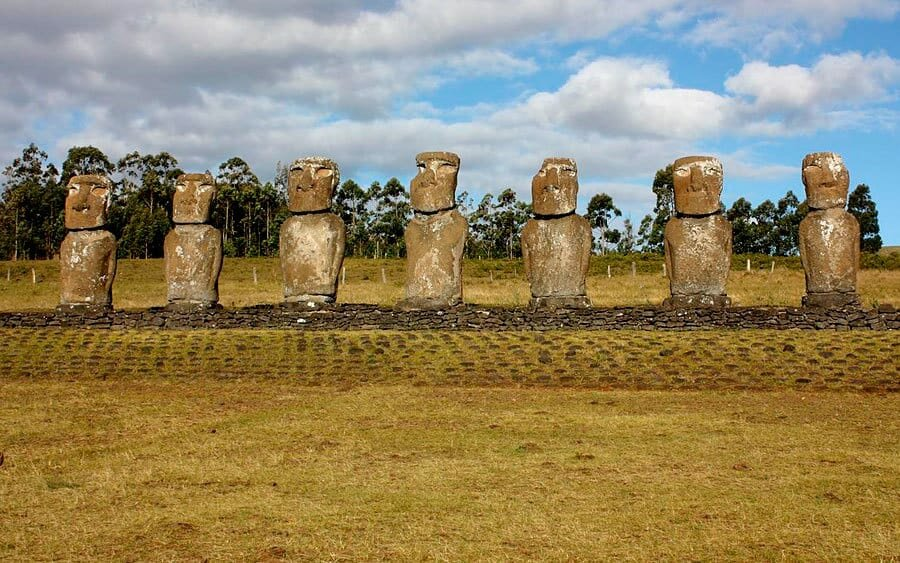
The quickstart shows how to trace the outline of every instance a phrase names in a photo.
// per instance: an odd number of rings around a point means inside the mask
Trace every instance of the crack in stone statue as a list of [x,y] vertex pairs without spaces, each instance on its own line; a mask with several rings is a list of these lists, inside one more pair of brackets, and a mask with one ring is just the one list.
[[576,162],[569,158],[549,158],[544,160],[541,168],[532,180],[532,193],[534,217],[527,222],[522,231],[521,240],[525,272],[531,287],[531,308],[536,309],[583,308],[592,306],[586,294],[586,280],[593,241],[591,225],[587,219],[575,213],[578,187]]
[[806,280],[806,294],[802,299],[803,306],[818,307],[860,307],[857,291],[857,277],[860,255],[860,229],[857,219],[845,210],[850,182],[849,173],[840,155],[830,152],[807,154],[803,161],[802,177],[806,192],[809,212],[799,225],[799,247]]
[[283,223],[280,232],[280,250],[285,302],[312,304],[332,303],[336,299],[338,279],[344,258],[346,231],[343,221],[330,210],[333,194],[340,181],[340,173],[337,163],[321,156],[297,159],[290,167],[288,179],[289,208],[293,215]]
[[405,297],[397,305],[403,309],[442,309],[462,303],[462,258],[469,225],[456,206],[455,194],[460,161],[458,155],[447,152],[423,152],[416,156],[418,172],[410,184],[411,202],[414,214],[405,231],[407,262]]
[[724,307],[731,303],[726,294],[726,285],[731,263],[732,247],[732,225],[724,216],[720,200],[723,187],[723,167],[718,159],[706,156],[691,156],[677,159],[673,165],[673,177],[676,215],[668,221],[664,234],[665,264],[670,283],[671,296],[664,301],[664,306],[675,307]]
[[69,230],[60,248],[60,310],[112,309],[112,288],[117,266],[116,257],[117,242],[114,235],[105,229],[112,188],[112,184],[107,177],[96,175],[82,175],[71,178],[68,184],[68,192],[65,204],[65,226]]
[[202,174],[183,174],[176,180],[176,188],[173,198],[173,220],[175,226],[167,235],[164,242],[165,269],[167,284],[167,308],[178,310],[192,310],[218,307],[218,281],[222,266],[223,254],[223,243],[221,231],[208,224],[211,208],[216,195],[215,179],[208,173]]

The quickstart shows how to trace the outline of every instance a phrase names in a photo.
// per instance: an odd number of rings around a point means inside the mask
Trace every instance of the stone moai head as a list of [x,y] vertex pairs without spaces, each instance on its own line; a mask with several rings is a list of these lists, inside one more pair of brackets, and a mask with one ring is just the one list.
[[422,212],[434,212],[449,209],[456,205],[455,195],[460,161],[459,155],[448,152],[423,152],[416,156],[418,172],[410,183],[411,203],[413,209]]
[[805,187],[808,205],[810,209],[843,208],[846,204],[850,181],[849,174],[841,156],[832,152],[820,152],[806,155],[803,161],[802,178]]
[[690,156],[677,159],[673,165],[673,175],[675,206],[677,213],[684,215],[710,215],[720,210],[720,199],[723,188],[723,165],[718,159],[708,156]]
[[216,195],[216,182],[210,173],[195,174],[183,174],[176,180],[176,188],[173,200],[173,222],[179,224],[205,224],[209,219],[212,203]]
[[532,185],[533,210],[536,215],[560,215],[574,212],[577,202],[578,181],[577,176],[577,166],[573,158],[548,158],[543,161],[542,167],[533,178]]
[[107,219],[107,211],[111,200],[112,182],[104,176],[96,175],[73,176],[68,183],[68,193],[65,204],[65,227],[70,230],[79,230],[90,229],[105,226]]
[[340,173],[338,165],[333,161],[324,157],[307,157],[296,160],[290,167],[288,180],[289,202],[289,210],[296,213],[322,211],[330,208],[334,191],[340,181]]

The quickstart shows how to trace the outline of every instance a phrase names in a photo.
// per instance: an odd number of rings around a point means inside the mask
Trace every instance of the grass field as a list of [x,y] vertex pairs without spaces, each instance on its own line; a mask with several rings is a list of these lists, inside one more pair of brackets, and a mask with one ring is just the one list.
[[[900,358],[896,333],[811,331],[417,332],[370,331],[336,332],[202,330],[89,331],[0,329],[0,560],[773,560],[900,560]],[[596,262],[588,282],[596,305],[658,304],[668,292],[657,263],[615,268],[610,279]],[[51,309],[59,299],[55,262],[0,265],[0,310]],[[525,305],[529,290],[517,261],[472,262],[465,263],[466,300],[482,304]],[[227,260],[220,288],[225,306],[280,301],[280,275],[274,259]],[[738,304],[799,304],[804,275],[793,268],[733,271],[728,291]],[[402,293],[403,262],[350,259],[341,301],[392,304]],[[162,262],[120,261],[116,307],[135,308],[165,304]],[[900,302],[900,271],[863,270],[859,280],[864,304]]]
[[388,332],[0,330],[0,453],[0,560],[261,560],[298,559],[339,560],[610,559],[641,560],[897,560],[900,548],[900,394],[880,392],[900,383],[893,333],[770,331],[669,332],[425,333]]
[[[637,261],[637,276],[631,276],[630,261],[614,261],[607,278],[607,270],[600,258],[595,257],[588,280],[588,293],[596,306],[660,304],[668,295],[668,280],[662,276],[660,260]],[[771,259],[753,263],[751,272],[736,268],[730,275],[728,292],[736,306],[765,305],[799,306],[805,287],[803,272],[794,268],[796,259],[777,260],[774,272],[770,269]],[[467,302],[481,305],[526,306],[531,296],[520,260],[471,260],[464,263],[464,298]],[[0,262],[0,310],[53,309],[59,302],[58,265],[55,261],[21,262]],[[280,302],[283,296],[279,261],[275,258],[226,259],[220,281],[220,301],[226,308]],[[394,305],[402,296],[405,277],[405,261],[397,259],[379,260],[350,258],[346,260],[346,283],[339,288],[338,298],[340,302]],[[117,308],[131,309],[166,305],[166,290],[162,260],[120,260],[114,291],[114,303]],[[864,306],[886,303],[900,304],[900,270],[873,270],[861,270],[859,277],[859,290]]]

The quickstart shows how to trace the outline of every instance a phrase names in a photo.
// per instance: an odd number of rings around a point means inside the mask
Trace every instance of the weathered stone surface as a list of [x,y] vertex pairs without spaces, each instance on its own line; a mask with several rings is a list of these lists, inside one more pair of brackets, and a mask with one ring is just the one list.
[[842,208],[846,205],[850,181],[849,172],[845,165],[841,156],[832,152],[820,152],[806,155],[803,161],[802,179],[806,190],[807,204],[811,210],[819,210],[833,208]]
[[731,303],[731,299],[726,295],[709,295],[699,294],[697,295],[672,295],[663,301],[663,308],[670,308],[684,309],[689,308],[702,308],[706,307],[715,308],[728,307]]
[[530,283],[533,306],[555,308],[591,306],[586,296],[585,283],[592,245],[592,234],[590,224],[584,217],[573,213],[562,217],[547,219],[530,219],[522,230],[522,248],[525,271]]
[[457,209],[449,211],[428,215],[417,214],[409,223],[405,232],[405,239],[407,254],[407,271],[405,297],[398,305],[406,309],[429,309],[450,307],[462,302],[462,257],[468,229],[467,221]]
[[168,290],[167,299],[169,305],[191,307],[212,307],[218,304],[218,280],[222,265],[223,248],[221,231],[209,225],[191,225],[178,225],[166,236],[164,245],[165,269]]
[[677,299],[678,296],[725,296],[727,278],[730,268],[732,248],[732,230],[730,222],[720,214],[703,217],[695,217],[673,218],[667,223],[664,236],[666,266],[670,282],[670,290],[673,298],[671,304],[690,304],[694,306],[703,306],[708,302],[713,305],[727,303],[721,299]]
[[572,212],[576,209],[578,187],[577,172],[577,166],[574,160],[569,158],[548,158],[544,160],[541,168],[532,180],[532,190],[533,210],[536,215],[550,216],[567,214]]
[[335,300],[338,278],[343,261],[346,235],[344,222],[334,213],[312,213],[292,216],[283,223],[280,233],[280,251],[285,301],[290,302],[329,302]]
[[112,306],[112,288],[116,270],[116,239],[110,232],[103,230],[80,230],[68,232],[60,248],[60,307],[65,308],[79,307],[94,308],[107,308]]
[[451,209],[456,206],[455,193],[460,162],[458,155],[448,152],[423,152],[416,156],[418,172],[411,182],[410,186],[411,198],[411,205],[415,210],[428,213]]
[[810,212],[801,222],[799,232],[799,243],[801,259],[805,270],[807,294],[824,293],[855,293],[857,289],[857,275],[860,257],[859,238],[859,224],[855,217],[840,207]]
[[841,308],[860,308],[862,305],[857,293],[810,293],[802,297],[802,306],[808,307],[832,309]]
[[94,175],[73,176],[68,182],[68,192],[65,204],[65,227],[70,230],[93,229],[100,227],[106,224],[112,185],[110,180],[104,176]]
[[722,164],[718,159],[708,156],[690,156],[677,159],[673,165],[673,178],[676,213],[687,215],[703,216],[718,212],[720,208],[720,198],[723,187],[723,169]]
[[183,174],[176,180],[176,188],[173,198],[173,222],[177,224],[200,224],[208,222],[213,201],[216,195],[216,186],[215,181],[211,174],[206,173],[202,174]]
[[330,208],[334,190],[340,181],[340,173],[337,163],[325,157],[307,157],[296,160],[290,167],[288,182],[289,210],[294,213],[315,212],[326,210]]
[[93,329],[163,328],[168,329],[273,329],[306,331],[351,329],[419,331],[423,330],[510,331],[576,330],[712,330],[724,328],[738,329],[813,330],[900,330],[900,312],[895,308],[863,309],[855,306],[844,308],[748,307],[675,309],[650,306],[531,311],[526,309],[464,305],[437,311],[406,311],[366,304],[327,304],[312,308],[283,303],[231,309],[192,309],[185,311],[157,308],[146,310],[106,310],[78,309],[73,312],[62,308],[55,311],[0,312],[0,328],[69,327],[87,327]]

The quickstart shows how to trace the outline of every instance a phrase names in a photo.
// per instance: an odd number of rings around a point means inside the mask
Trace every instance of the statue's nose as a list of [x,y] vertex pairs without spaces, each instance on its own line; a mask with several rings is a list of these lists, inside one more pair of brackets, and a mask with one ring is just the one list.
[[558,171],[554,170],[550,170],[547,174],[545,187],[545,191],[559,191],[559,176]]
[[87,211],[90,207],[88,199],[89,190],[77,190],[75,197],[75,201],[73,205],[73,209],[77,211]]
[[299,184],[300,188],[304,189],[308,189],[312,187],[314,183],[314,170],[308,167],[303,170],[301,175]]

